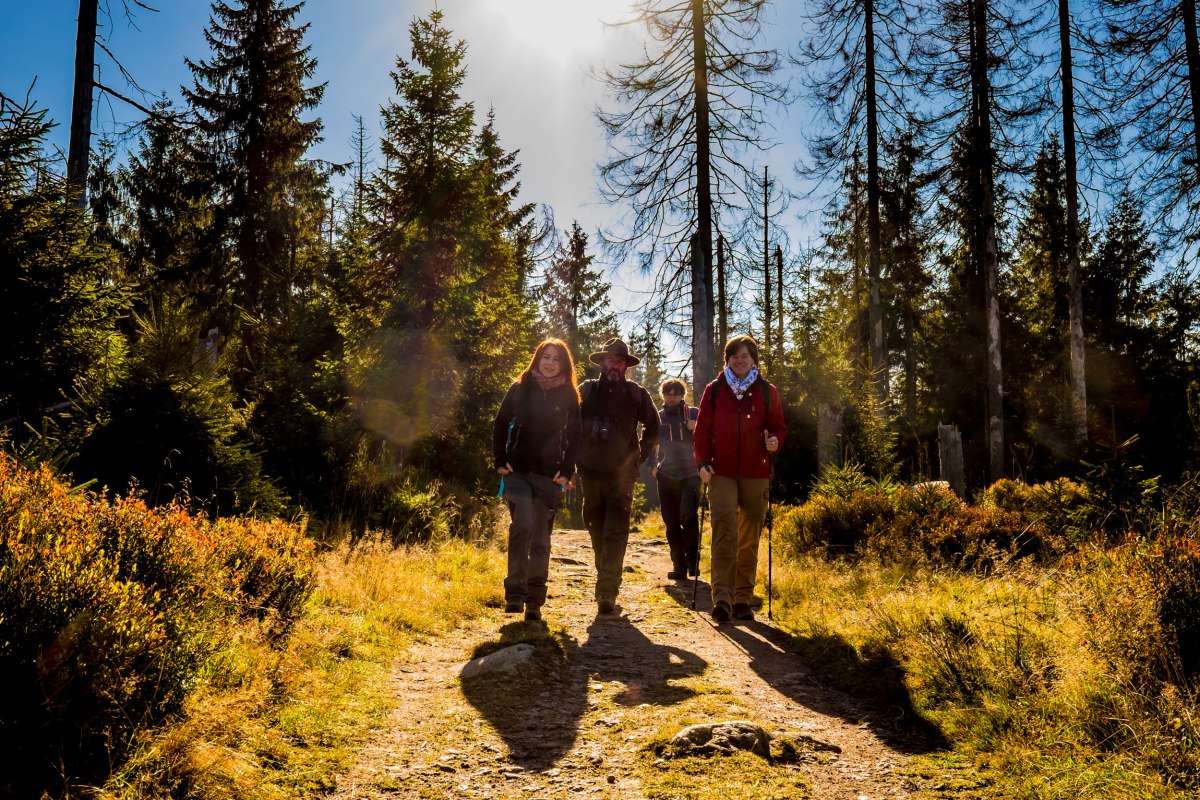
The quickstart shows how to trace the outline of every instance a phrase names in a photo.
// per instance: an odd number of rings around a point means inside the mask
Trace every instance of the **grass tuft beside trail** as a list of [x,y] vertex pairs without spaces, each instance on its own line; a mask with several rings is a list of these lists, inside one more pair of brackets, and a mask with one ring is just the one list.
[[148,800],[165,796],[209,800],[281,800],[326,793],[335,788],[336,776],[349,769],[358,748],[395,706],[389,675],[413,640],[443,633],[502,601],[503,553],[490,546],[479,546],[452,539],[394,550],[387,541],[371,541],[326,552],[320,559],[318,587],[283,653],[271,649],[249,632],[211,661],[201,686],[190,697],[181,723],[143,736],[135,755],[97,796],[114,800]]
[[905,718],[945,738],[940,750],[916,758],[914,776],[952,788],[951,796],[985,798],[1125,798],[1129,800],[1182,800],[1196,787],[1195,701],[1170,684],[1152,679],[1136,665],[1153,658],[1156,646],[1149,633],[1154,609],[1113,575],[1128,568],[1129,552],[1115,550],[1096,558],[1082,557],[1050,569],[1025,565],[991,576],[861,559],[852,564],[812,555],[775,564],[775,623],[791,634],[799,657],[840,687],[873,704],[879,717]]

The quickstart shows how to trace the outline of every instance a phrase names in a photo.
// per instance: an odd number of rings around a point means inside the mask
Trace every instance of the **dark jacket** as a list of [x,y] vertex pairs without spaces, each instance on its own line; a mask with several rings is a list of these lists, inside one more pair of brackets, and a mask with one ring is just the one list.
[[695,461],[698,466],[708,464],[716,475],[728,477],[765,478],[771,476],[771,466],[763,435],[764,430],[778,438],[782,447],[786,429],[780,397],[777,388],[761,377],[750,387],[739,401],[722,374],[705,388],[701,401],[695,436]]
[[697,476],[697,468],[694,461],[693,442],[693,433],[688,429],[687,420],[697,419],[698,409],[687,406],[682,402],[672,407],[667,405],[659,411],[660,424],[659,435],[659,445],[655,463],[658,474],[674,479],[692,478]]
[[[632,381],[588,380],[579,387],[583,399],[581,410],[583,429],[583,443],[579,456],[580,469],[609,473],[635,472],[640,463],[652,457],[657,443],[659,428],[659,416],[648,391]],[[642,427],[639,441],[638,428],[639,422]]]
[[578,400],[572,387],[567,384],[548,390],[541,389],[534,378],[526,375],[521,381],[512,385],[506,394],[493,424],[493,456],[497,468],[510,464],[515,472],[534,473],[552,477],[557,472],[568,479],[574,472],[581,441],[581,432]]

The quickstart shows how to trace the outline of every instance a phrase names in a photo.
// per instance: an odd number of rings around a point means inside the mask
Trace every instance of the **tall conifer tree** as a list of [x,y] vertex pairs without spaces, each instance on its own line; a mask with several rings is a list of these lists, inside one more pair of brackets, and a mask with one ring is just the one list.
[[204,35],[213,55],[208,60],[186,62],[194,77],[194,86],[183,93],[197,115],[202,140],[198,160],[211,176],[216,206],[209,246],[220,270],[208,288],[217,310],[216,321],[239,328],[246,343],[241,368],[252,374],[268,356],[271,329],[290,312],[295,293],[311,277],[303,275],[304,249],[318,237],[317,222],[324,214],[324,176],[304,155],[320,138],[322,124],[319,119],[302,119],[320,103],[325,84],[310,85],[317,64],[304,40],[308,27],[295,21],[304,3],[289,5],[280,0],[216,0]]

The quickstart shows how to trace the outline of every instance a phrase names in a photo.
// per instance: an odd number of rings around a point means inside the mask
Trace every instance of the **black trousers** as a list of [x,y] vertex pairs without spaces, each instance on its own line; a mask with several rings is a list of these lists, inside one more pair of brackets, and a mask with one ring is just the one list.
[[678,479],[668,477],[660,473],[657,478],[661,507],[671,558],[676,571],[690,567],[697,568],[699,561],[699,533],[698,516],[700,485],[700,476]]

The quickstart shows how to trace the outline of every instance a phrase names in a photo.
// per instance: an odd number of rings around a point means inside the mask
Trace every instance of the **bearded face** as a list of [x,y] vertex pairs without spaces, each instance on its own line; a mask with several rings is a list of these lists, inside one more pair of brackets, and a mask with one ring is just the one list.
[[627,360],[624,356],[610,355],[605,355],[602,364],[603,375],[607,380],[614,381],[620,381],[624,379],[627,368]]

